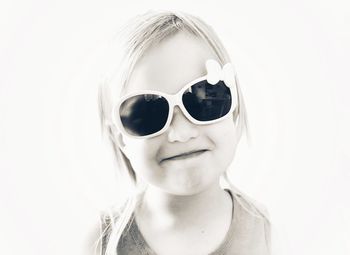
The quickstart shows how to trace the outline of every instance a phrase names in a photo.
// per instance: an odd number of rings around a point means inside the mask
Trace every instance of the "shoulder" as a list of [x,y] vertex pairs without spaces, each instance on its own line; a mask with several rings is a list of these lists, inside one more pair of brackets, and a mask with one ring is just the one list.
[[257,201],[241,193],[236,193],[235,192],[234,197],[236,201],[245,212],[249,214],[253,217],[269,222],[269,214],[267,209],[264,205]]
[[118,207],[114,206],[100,212],[100,231],[99,244],[100,254],[104,254],[106,250],[106,249],[109,239],[114,227],[118,226],[124,210],[125,209],[126,203],[125,202],[122,206],[118,206]]
[[113,224],[113,223],[117,222],[120,217],[121,213],[120,211],[105,210],[100,212],[100,224],[101,230],[110,229]]
[[118,221],[125,210],[126,207],[129,201],[125,201],[121,204],[115,205],[108,208],[104,210],[100,211],[100,224],[102,229],[107,228],[109,228]]
[[86,234],[86,240],[85,238],[86,245],[84,248],[84,254],[93,255],[99,255],[104,254],[105,249],[112,229],[112,224],[118,220],[120,215],[118,211],[117,212],[109,210],[97,212],[97,220],[93,223],[89,229]]
[[243,232],[251,236],[255,236],[255,241],[259,240],[260,244],[265,247],[269,250],[271,249],[271,226],[270,219],[268,211],[265,206],[258,202],[241,193],[237,194],[237,192],[234,197],[236,203],[235,206],[235,210],[239,219],[239,224],[242,229],[242,234]]

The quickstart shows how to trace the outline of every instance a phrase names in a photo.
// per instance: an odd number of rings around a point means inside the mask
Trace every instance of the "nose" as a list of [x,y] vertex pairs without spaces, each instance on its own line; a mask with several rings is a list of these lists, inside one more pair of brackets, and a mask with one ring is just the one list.
[[167,132],[168,134],[168,141],[171,142],[186,142],[192,138],[196,138],[199,134],[198,126],[189,121],[178,106],[175,106],[173,114],[173,117]]

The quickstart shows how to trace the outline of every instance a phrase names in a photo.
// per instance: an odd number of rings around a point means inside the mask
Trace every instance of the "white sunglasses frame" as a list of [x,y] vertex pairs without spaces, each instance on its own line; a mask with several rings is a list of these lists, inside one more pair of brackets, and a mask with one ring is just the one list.
[[[154,137],[159,135],[165,132],[169,128],[171,121],[173,117],[174,107],[178,105],[182,112],[189,121],[194,124],[199,125],[207,125],[215,123],[223,120],[233,113],[236,108],[238,104],[237,84],[236,75],[235,76],[235,84],[228,84],[220,78],[230,90],[231,94],[231,104],[229,112],[223,116],[217,119],[208,121],[199,121],[193,118],[187,111],[182,101],[182,96],[185,91],[193,85],[201,81],[207,80],[207,74],[194,80],[188,83],[181,89],[177,93],[173,94],[169,94],[158,91],[150,90],[142,90],[127,94],[121,97],[116,105],[112,108],[112,120],[113,122],[121,133],[129,137],[143,139]],[[169,105],[169,111],[167,120],[163,128],[155,133],[149,135],[141,136],[132,135],[126,131],[122,123],[119,112],[120,107],[123,102],[129,98],[139,95],[143,95],[145,94],[151,94],[163,97],[166,99]]]

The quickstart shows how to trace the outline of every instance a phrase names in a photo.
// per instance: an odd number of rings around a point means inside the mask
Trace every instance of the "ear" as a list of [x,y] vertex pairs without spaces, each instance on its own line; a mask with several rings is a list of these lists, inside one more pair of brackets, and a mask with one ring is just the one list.
[[125,145],[123,137],[121,133],[118,133],[116,136],[115,141],[117,145],[123,152],[125,155]]
[[119,148],[125,153],[124,148],[125,150],[125,145],[124,141],[123,136],[118,130],[115,126],[116,125],[110,125],[109,128],[109,135],[111,139],[118,147]]
[[239,113],[238,106],[236,106],[236,108],[233,112],[233,120],[235,127],[237,127],[239,122],[240,115]]

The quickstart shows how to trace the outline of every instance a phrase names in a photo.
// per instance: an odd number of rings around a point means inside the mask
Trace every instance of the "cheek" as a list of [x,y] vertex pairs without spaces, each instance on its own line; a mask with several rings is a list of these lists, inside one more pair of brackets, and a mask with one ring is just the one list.
[[238,141],[237,133],[232,119],[229,118],[221,122],[216,123],[214,128],[211,128],[208,135],[209,137],[215,145],[216,162],[223,168],[226,169],[232,161],[234,157]]
[[124,141],[125,146],[124,148],[125,154],[128,158],[135,172],[140,175],[149,175],[148,170],[154,168],[155,162],[156,164],[155,157],[157,150],[158,146],[156,141],[152,139],[141,139],[125,138]]
[[138,163],[141,162],[145,161],[147,157],[146,152],[147,154],[147,143],[143,140],[128,138],[124,138],[124,145],[125,143],[124,150],[125,154],[133,165]]

